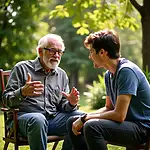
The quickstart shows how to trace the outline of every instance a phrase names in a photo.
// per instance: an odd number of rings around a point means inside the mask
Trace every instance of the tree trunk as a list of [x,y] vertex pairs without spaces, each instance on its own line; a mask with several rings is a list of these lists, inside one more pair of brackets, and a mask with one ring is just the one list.
[[150,73],[150,0],[144,0],[142,11],[141,15],[142,31],[142,51],[143,65],[143,69],[145,70],[147,65],[149,71]]

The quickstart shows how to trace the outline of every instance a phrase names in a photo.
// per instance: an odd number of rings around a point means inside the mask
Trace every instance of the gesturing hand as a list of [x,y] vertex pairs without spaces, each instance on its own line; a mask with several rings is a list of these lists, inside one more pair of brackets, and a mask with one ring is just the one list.
[[44,85],[40,82],[42,81],[31,81],[31,75],[32,74],[28,73],[28,78],[25,85],[23,86],[22,91],[21,91],[23,96],[36,96],[41,95],[44,89]]
[[80,97],[80,94],[78,90],[74,87],[73,87],[70,94],[68,94],[62,91],[62,94],[67,98],[71,105],[75,106],[78,102]]

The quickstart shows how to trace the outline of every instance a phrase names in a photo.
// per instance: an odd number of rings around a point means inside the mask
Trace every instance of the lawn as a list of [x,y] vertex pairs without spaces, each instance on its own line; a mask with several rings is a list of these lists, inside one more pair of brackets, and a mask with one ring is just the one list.
[[[3,118],[3,116],[1,112],[0,113],[0,123],[1,121],[0,126],[0,150],[2,150],[4,145],[4,143],[2,139],[2,138],[4,134],[4,126],[3,121],[4,123]],[[91,111],[89,106],[85,104],[86,103],[81,101],[80,104],[81,105],[80,109],[86,111],[87,112]],[[111,150],[125,150],[125,148],[116,146],[108,145],[108,149]],[[29,150],[29,147],[27,146],[23,146],[18,150]],[[57,150],[61,150],[62,142],[59,142],[59,144],[56,149]],[[13,150],[13,144],[10,144],[8,148],[8,150]],[[51,147],[53,143],[49,143],[48,145],[48,149],[51,150]]]

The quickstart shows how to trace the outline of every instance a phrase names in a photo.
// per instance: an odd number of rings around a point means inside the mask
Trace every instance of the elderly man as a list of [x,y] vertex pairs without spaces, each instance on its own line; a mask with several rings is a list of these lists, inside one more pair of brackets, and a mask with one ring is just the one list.
[[75,150],[107,150],[106,141],[123,145],[128,146],[133,150],[135,149],[136,145],[146,142],[148,134],[147,130],[150,128],[150,87],[148,82],[144,74],[140,68],[135,64],[128,60],[120,57],[120,42],[118,34],[112,30],[104,30],[94,33],[92,33],[85,39],[84,43],[85,47],[89,50],[89,59],[93,61],[94,68],[103,68],[107,70],[105,75],[106,95],[106,102],[105,107],[101,108],[95,112],[85,114],[78,118],[76,117],[71,117],[68,121],[68,131]]
[[[79,92],[74,86],[69,94],[68,78],[66,72],[58,66],[65,49],[65,47],[62,39],[59,35],[53,34],[48,34],[40,39],[38,43],[37,49],[38,57],[34,60],[21,61],[14,66],[11,72],[6,89],[3,94],[3,99],[5,104],[10,107],[15,107],[19,108],[18,118],[19,120],[19,131],[21,135],[27,137],[29,142],[30,148],[32,150],[46,150],[47,144],[47,135],[60,135],[58,136],[66,135],[66,123],[67,119],[71,116],[82,114],[82,112],[77,111],[77,104],[79,100]],[[68,141],[63,143],[63,150],[70,150],[71,146]]]

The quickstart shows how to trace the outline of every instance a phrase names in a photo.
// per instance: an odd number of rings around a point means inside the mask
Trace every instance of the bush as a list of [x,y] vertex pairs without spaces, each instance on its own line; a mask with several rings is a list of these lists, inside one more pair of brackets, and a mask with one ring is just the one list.
[[93,81],[93,85],[91,86],[92,85],[87,85],[88,91],[89,92],[86,92],[82,93],[86,96],[88,103],[90,103],[90,104],[93,110],[94,109],[98,109],[104,106],[105,104],[106,95],[106,91],[104,79],[104,75],[100,76],[102,75],[98,75],[98,77],[99,81]]
[[148,66],[146,66],[146,69],[147,70],[143,71],[149,83],[150,83],[150,73],[148,69]]

